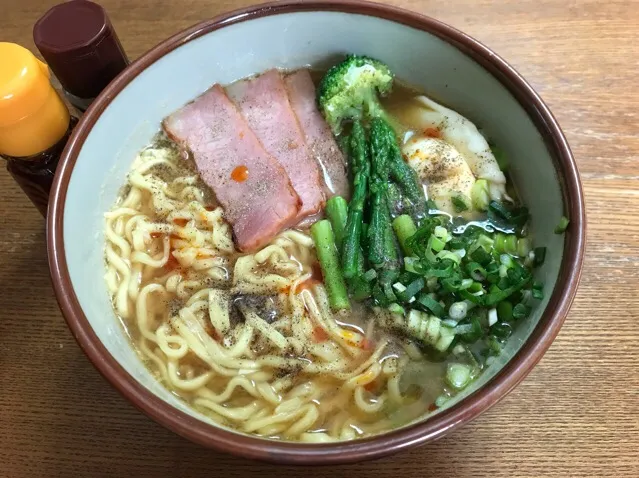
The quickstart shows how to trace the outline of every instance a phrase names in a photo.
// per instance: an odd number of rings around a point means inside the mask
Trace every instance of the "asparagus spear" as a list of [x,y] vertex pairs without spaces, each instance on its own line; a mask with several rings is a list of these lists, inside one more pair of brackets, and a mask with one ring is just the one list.
[[419,180],[415,171],[404,161],[394,132],[388,123],[384,123],[385,134],[389,136],[391,158],[390,159],[390,175],[400,188],[405,198],[409,200],[411,204],[411,215],[418,225],[426,214],[426,201],[423,188]]
[[311,235],[315,244],[317,256],[319,260],[331,308],[335,310],[350,309],[347,289],[340,269],[337,249],[331,225],[328,220],[321,220],[311,226]]
[[365,131],[360,121],[356,121],[353,125],[351,136],[351,166],[354,171],[354,188],[348,211],[348,217],[344,234],[345,238],[342,251],[342,264],[344,277],[349,278],[355,277],[358,271],[359,256],[361,252],[360,248],[364,206],[368,189],[368,178],[370,171],[368,148]]
[[347,202],[342,196],[333,196],[326,202],[326,214],[331,223],[338,251],[341,250],[342,245],[345,235],[345,229],[347,220],[348,210],[347,212],[348,206]]

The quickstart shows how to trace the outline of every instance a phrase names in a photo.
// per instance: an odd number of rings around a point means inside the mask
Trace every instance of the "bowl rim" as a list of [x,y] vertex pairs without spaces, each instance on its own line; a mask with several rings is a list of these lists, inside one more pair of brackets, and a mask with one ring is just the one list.
[[[94,366],[119,392],[141,411],[170,430],[196,443],[224,452],[247,458],[282,464],[342,464],[382,457],[435,440],[475,418],[507,395],[536,365],[559,332],[576,294],[584,259],[586,218],[582,188],[576,164],[567,141],[552,113],[531,86],[504,60],[478,41],[456,29],[430,17],[396,7],[359,0],[289,0],[252,6],[216,16],[177,33],[148,51],[129,66],[100,94],[87,111],[74,131],[62,155],[50,197],[47,225],[47,246],[51,277],[57,300],[67,323],[76,340]],[[156,396],[125,371],[100,341],[86,318],[73,289],[67,265],[63,235],[63,225],[65,202],[72,171],[84,142],[101,114],[120,91],[138,75],[158,59],[187,42],[224,27],[253,19],[279,14],[316,11],[332,11],[377,17],[430,33],[450,44],[472,59],[494,76],[513,95],[528,114],[542,136],[553,159],[562,190],[565,213],[572,221],[565,237],[563,257],[556,286],[538,324],[522,347],[498,373],[482,387],[458,403],[425,421],[360,440],[327,444],[309,444],[273,441],[232,432],[206,423],[175,408]]]

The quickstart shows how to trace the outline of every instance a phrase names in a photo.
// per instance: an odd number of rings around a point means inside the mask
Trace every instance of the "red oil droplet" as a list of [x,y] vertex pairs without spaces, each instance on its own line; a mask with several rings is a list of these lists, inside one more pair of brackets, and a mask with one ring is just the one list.
[[232,171],[231,176],[232,179],[237,182],[243,182],[247,179],[248,179],[249,172],[247,167],[243,165],[237,167]]

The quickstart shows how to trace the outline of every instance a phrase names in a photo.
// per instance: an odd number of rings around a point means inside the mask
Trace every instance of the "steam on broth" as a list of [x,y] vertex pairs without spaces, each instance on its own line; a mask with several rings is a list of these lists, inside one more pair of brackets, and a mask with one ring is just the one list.
[[[474,134],[474,127],[428,104],[418,92],[397,84],[382,103],[411,174],[390,162],[390,178],[404,171],[403,179],[389,179],[387,184],[374,175],[362,202],[367,233],[354,242],[360,255],[357,275],[345,274],[352,217],[361,189],[361,160],[355,159],[358,127],[374,142],[377,119],[367,119],[370,109],[338,131],[324,109],[327,124],[315,110],[315,88],[305,71],[286,75],[273,71],[234,85],[232,99],[254,103],[234,105],[217,86],[164,121],[164,129],[134,160],[120,197],[106,217],[106,280],[115,312],[143,360],[166,388],[217,423],[251,434],[276,439],[315,442],[349,440],[394,429],[433,412],[477,377],[499,350],[517,322],[529,314],[531,296],[541,297],[541,286],[529,278],[535,258],[520,207],[497,163],[486,164],[492,154],[469,145],[463,134]],[[259,209],[271,194],[285,195],[279,206],[308,184],[295,177],[295,162],[275,164],[283,149],[318,162],[306,163],[306,177],[316,169],[327,205],[303,218],[299,207],[270,216],[271,209]],[[208,123],[211,138],[234,124],[236,138],[226,141],[224,158],[189,136],[207,111],[197,110],[205,103],[225,124]],[[386,245],[392,255],[379,264],[367,250],[375,246],[375,228],[380,224],[396,234]],[[284,124],[293,112],[298,117],[283,147],[267,121]],[[285,184],[253,199],[246,192],[272,178],[271,186],[287,174],[295,188]],[[288,93],[283,105],[261,115],[254,87],[272,103]],[[373,173],[379,175],[379,152],[374,144],[366,147]],[[373,199],[380,189],[385,193],[381,221],[373,219],[381,205]],[[337,222],[338,198],[348,205],[341,226]],[[405,183],[414,177],[419,192]],[[334,241],[327,245],[321,227]],[[463,176],[472,182],[461,187]],[[450,132],[456,120],[461,127]],[[316,85],[323,75],[313,75]]]

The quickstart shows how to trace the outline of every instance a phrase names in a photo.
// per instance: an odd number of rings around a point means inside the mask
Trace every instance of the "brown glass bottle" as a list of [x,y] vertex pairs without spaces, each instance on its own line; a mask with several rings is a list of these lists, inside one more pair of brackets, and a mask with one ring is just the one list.
[[68,129],[64,135],[55,145],[40,153],[32,156],[20,158],[1,155],[7,162],[7,170],[44,217],[47,215],[48,201],[58,163],[65,146],[72,132],[78,121],[76,117],[71,116]]
[[38,60],[31,52],[18,45],[0,42],[0,125],[0,157],[6,160],[8,171],[42,214],[46,216],[48,199],[58,162],[71,132],[77,122],[77,118],[71,116],[67,107],[49,81],[49,71],[46,65]]
[[84,112],[95,98],[129,63],[118,37],[106,12],[102,6],[88,0],[75,0],[61,3],[48,10],[34,25],[33,33],[34,43],[63,88],[67,100],[75,107]]

